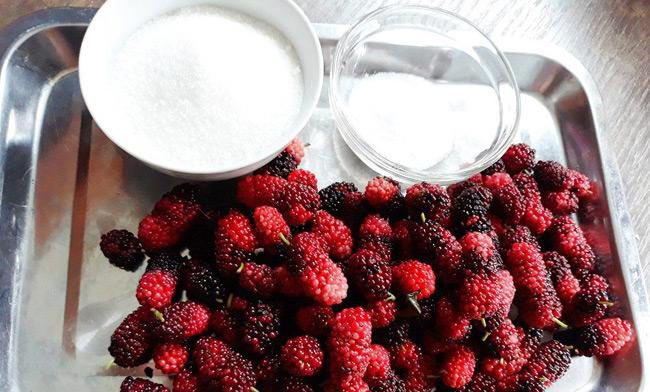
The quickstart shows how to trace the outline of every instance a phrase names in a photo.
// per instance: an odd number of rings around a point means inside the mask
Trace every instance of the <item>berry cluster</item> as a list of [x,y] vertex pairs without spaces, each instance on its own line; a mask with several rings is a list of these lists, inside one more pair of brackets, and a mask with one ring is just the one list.
[[[125,230],[113,230],[102,237],[100,247],[111,263],[130,272],[138,268],[147,253],[147,266],[134,293],[141,306],[123,320],[111,337],[109,349],[116,365],[132,368],[152,361],[160,372],[173,377],[173,392],[244,392],[267,391],[294,392],[415,392],[431,390],[477,392],[543,391],[565,374],[574,355],[606,357],[622,349],[634,336],[630,321],[622,319],[606,278],[598,273],[595,253],[570,215],[591,204],[598,190],[584,175],[550,161],[536,161],[534,150],[525,144],[513,145],[500,160],[480,174],[447,188],[426,183],[414,184],[403,193],[399,183],[383,176],[371,180],[362,192],[352,183],[337,182],[319,191],[314,173],[297,168],[304,155],[303,145],[296,140],[264,168],[233,183],[181,185],[162,197],[140,224],[137,238]],[[121,392],[170,390],[147,379],[127,377],[122,384]]]

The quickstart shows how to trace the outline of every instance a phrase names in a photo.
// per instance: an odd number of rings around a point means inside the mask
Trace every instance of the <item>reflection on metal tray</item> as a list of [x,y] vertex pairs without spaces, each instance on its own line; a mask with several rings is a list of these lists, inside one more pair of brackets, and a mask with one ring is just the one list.
[[[137,221],[175,180],[153,171],[118,151],[93,124],[80,96],[76,68],[80,42],[94,9],[49,9],[16,22],[1,34],[2,71],[0,81],[0,174],[0,391],[37,391],[116,390],[123,376],[141,370],[103,369],[109,358],[105,349],[111,332],[122,317],[137,305],[132,293],[138,277],[113,268],[103,259],[97,246],[100,234],[114,227],[136,228]],[[520,139],[533,144],[542,159],[557,159],[586,173],[603,186],[600,214],[592,221],[582,223],[604,264],[626,317],[634,317],[640,339],[617,356],[603,363],[584,358],[574,361],[570,373],[552,388],[556,391],[641,391],[644,377],[640,341],[645,340],[648,305],[629,217],[626,211],[617,169],[611,156],[598,140],[603,127],[602,107],[593,83],[579,63],[566,54],[546,47],[503,44],[503,48],[511,62],[523,94]],[[328,109],[326,84],[319,107],[301,137],[312,145],[304,166],[316,172],[322,186],[341,178],[361,183],[373,176],[340,140]],[[318,24],[327,63],[342,27]]]

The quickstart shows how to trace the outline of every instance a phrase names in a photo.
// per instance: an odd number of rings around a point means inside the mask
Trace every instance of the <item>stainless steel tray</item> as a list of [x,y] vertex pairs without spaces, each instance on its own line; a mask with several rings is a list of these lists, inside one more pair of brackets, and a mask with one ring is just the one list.
[[[116,390],[123,376],[133,371],[104,369],[109,359],[106,348],[111,331],[125,314],[136,306],[133,292],[138,276],[114,269],[102,258],[97,246],[100,234],[114,227],[136,228],[138,218],[145,214],[159,195],[177,181],[151,170],[119,151],[93,124],[80,96],[76,70],[79,45],[94,9],[68,8],[45,10],[18,21],[0,34],[0,227],[0,391],[39,391]],[[650,312],[634,238],[615,162],[601,141],[604,129],[603,108],[594,84],[580,64],[565,52],[531,43],[502,43],[523,93],[520,138],[534,145],[542,158],[559,160],[586,173],[603,185],[603,215],[587,228],[591,237],[598,240],[597,251],[604,261],[627,318],[634,318],[639,339],[624,352],[603,364],[587,359],[574,360],[570,373],[554,387],[554,391],[642,391],[645,374],[640,343],[647,340],[647,322]],[[315,171],[323,185],[341,178],[363,183],[374,174],[364,167],[339,138],[329,111],[326,84],[318,109],[301,137],[312,144],[304,166]],[[343,27],[317,24],[327,64]]]

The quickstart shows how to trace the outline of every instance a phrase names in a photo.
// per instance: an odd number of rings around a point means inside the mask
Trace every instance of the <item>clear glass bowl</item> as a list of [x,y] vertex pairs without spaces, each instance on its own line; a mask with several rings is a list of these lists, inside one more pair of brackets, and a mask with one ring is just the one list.
[[505,57],[486,35],[465,19],[440,9],[417,6],[396,5],[379,9],[361,19],[340,40],[335,51],[330,74],[330,103],[341,136],[361,160],[378,172],[408,183],[423,181],[444,184],[453,183],[467,178],[491,165],[505,152],[515,134],[519,117],[519,92],[512,70]]

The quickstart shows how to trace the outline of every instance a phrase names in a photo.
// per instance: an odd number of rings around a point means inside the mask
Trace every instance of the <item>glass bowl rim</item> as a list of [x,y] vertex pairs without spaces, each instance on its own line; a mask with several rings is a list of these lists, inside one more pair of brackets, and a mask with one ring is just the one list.
[[[330,85],[328,97],[338,131],[346,143],[361,160],[375,170],[383,174],[389,174],[401,181],[413,183],[423,181],[444,184],[449,184],[466,179],[487,168],[499,159],[505,152],[513,140],[519,125],[521,105],[519,88],[509,61],[493,41],[474,24],[463,17],[446,10],[436,7],[416,5],[401,5],[397,4],[378,8],[363,17],[349,27],[339,40],[333,55],[329,76]],[[369,22],[381,16],[395,14],[400,12],[423,12],[433,16],[448,18],[465,26],[482,37],[491,51],[496,54],[495,58],[499,60],[497,65],[505,71],[505,80],[514,93],[510,100],[510,105],[514,105],[514,114],[505,130],[500,129],[498,136],[495,140],[496,144],[491,147],[485,155],[468,166],[458,170],[446,172],[432,172],[407,168],[386,158],[377,152],[358,136],[356,129],[350,123],[343,109],[343,102],[339,94],[338,84],[341,67],[346,54],[357,44],[351,46],[351,39],[356,32]],[[500,128],[503,128],[504,113],[503,94],[498,92],[495,86],[491,86],[499,100],[499,108]],[[491,73],[484,69],[486,73]]]

